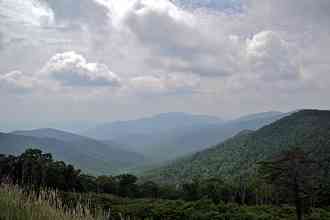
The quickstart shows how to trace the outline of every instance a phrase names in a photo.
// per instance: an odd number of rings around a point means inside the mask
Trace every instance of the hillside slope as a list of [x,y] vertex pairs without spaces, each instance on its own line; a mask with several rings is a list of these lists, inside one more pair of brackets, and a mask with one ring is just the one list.
[[194,153],[208,148],[222,142],[240,132],[246,130],[256,130],[275,121],[291,113],[271,112],[266,112],[250,115],[245,116],[234,120],[219,124],[214,124],[202,127],[194,127],[181,132],[177,132],[163,138],[162,141],[155,145],[149,147],[149,150],[154,152],[163,153],[164,155],[168,155],[168,159],[172,159],[179,156],[183,156],[189,153]]
[[242,132],[238,135],[216,146],[188,157],[178,160],[166,166],[146,172],[145,179],[151,179],[158,182],[174,182],[191,180],[193,177],[232,176],[243,175],[254,171],[256,162],[267,159],[279,153],[292,147],[299,147],[312,152],[317,159],[330,155],[330,111],[307,110],[303,110],[281,119],[254,132]]
[[27,148],[38,148],[46,152],[53,153],[56,159],[66,161],[89,173],[98,174],[109,174],[144,162],[144,157],[138,154],[122,150],[115,147],[104,144],[95,140],[64,132],[58,130],[42,129],[37,130],[15,132],[10,134],[0,133],[0,153],[5,154],[18,154],[23,152]]

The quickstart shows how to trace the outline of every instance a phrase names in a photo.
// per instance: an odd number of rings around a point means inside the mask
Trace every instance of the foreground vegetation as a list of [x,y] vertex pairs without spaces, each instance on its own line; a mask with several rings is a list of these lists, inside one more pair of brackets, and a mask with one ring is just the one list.
[[39,191],[38,193],[34,192],[26,192],[19,188],[14,186],[6,185],[1,185],[0,190],[0,220],[95,220],[104,220],[108,219],[108,216],[102,212],[94,212],[94,216],[88,207],[77,203],[75,207],[71,206],[70,208],[65,204],[57,192],[53,191]]
[[[321,220],[330,219],[330,210],[329,181],[326,163],[319,164],[308,156],[311,155],[297,148],[290,151],[284,152],[271,160],[261,162],[259,176],[241,176],[237,179],[230,181],[220,177],[215,177],[206,179],[198,178],[176,185],[159,185],[151,181],[139,182],[136,176],[128,174],[124,174],[117,176],[103,176],[95,177],[82,174],[72,166],[60,161],[53,161],[52,155],[43,153],[39,150],[31,149],[19,156],[0,156],[0,180],[3,184],[1,190],[0,209],[5,211],[0,214],[1,220],[22,219],[101,219],[106,215],[99,215],[95,213],[108,213],[108,219],[121,220],[164,220],[207,220],[211,219],[226,220],[282,220],[298,219]],[[21,190],[16,187],[6,187],[10,185],[18,185]],[[49,189],[54,191],[46,191],[42,189]],[[53,193],[56,189],[59,193]]]
[[[0,220],[106,220],[110,219],[117,220],[128,220],[132,219],[139,220],[295,220],[295,208],[285,206],[281,207],[267,206],[242,206],[232,203],[225,204],[221,203],[216,204],[210,200],[202,200],[189,202],[180,200],[130,199],[117,197],[105,194],[95,194],[59,193],[48,191],[42,191],[40,194],[24,192],[17,187],[2,185],[0,189]],[[326,220],[330,219],[330,209],[312,209],[305,220]],[[95,212],[95,205],[109,211],[106,212]]]

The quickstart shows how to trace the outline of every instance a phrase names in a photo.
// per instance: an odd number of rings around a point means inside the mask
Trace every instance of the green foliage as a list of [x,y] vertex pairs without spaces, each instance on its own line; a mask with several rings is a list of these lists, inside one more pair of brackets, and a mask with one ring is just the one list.
[[77,190],[81,191],[82,189],[80,182],[80,170],[76,170],[72,165],[67,165],[61,161],[53,161],[51,154],[43,154],[41,150],[35,149],[28,149],[21,155],[17,157],[13,156],[0,156],[0,183],[2,178],[6,180],[25,187],[32,187],[36,189],[43,187],[47,187],[54,188],[66,191],[70,191]]
[[[260,129],[254,132],[240,134],[212,148],[178,160],[158,169],[147,171],[144,175],[143,179],[148,180],[152,180],[159,183],[173,183],[188,182],[193,180],[193,178],[207,178],[221,176],[227,178],[234,179],[240,176],[250,176],[255,174],[257,162],[266,160],[279,153],[290,148],[291,146],[298,147],[306,151],[312,151],[312,156],[319,161],[330,159],[330,124],[330,111],[305,110],[293,114]],[[330,166],[328,162],[328,170]]]
[[41,150],[35,149],[27,149],[20,157],[0,155],[0,182],[7,182],[17,184],[22,187],[35,190],[39,190],[41,188],[49,188],[64,191],[89,192],[93,192],[113,194],[123,197],[136,198],[140,197],[153,198],[157,198],[161,197],[166,198],[178,198],[179,194],[176,189],[171,186],[163,186],[161,187],[150,181],[138,184],[138,179],[136,176],[129,174],[123,174],[116,176],[103,176],[95,177],[79,173],[81,171],[76,169],[71,165],[68,165],[62,161],[54,161],[51,154],[44,154]]
[[[168,219],[175,220],[295,220],[295,211],[293,207],[265,206],[243,206],[233,203],[225,203],[221,202],[217,204],[208,199],[204,199],[196,201],[170,200],[152,199],[131,199],[116,197],[104,194],[90,194],[85,196],[86,201],[90,201],[94,204],[99,204],[104,210],[111,210],[111,217],[116,220],[125,219],[134,219],[138,220],[147,219],[159,219],[164,220]],[[330,212],[326,209],[312,209],[306,217],[307,220],[323,220],[328,219]],[[81,195],[70,195],[74,197],[81,197]]]

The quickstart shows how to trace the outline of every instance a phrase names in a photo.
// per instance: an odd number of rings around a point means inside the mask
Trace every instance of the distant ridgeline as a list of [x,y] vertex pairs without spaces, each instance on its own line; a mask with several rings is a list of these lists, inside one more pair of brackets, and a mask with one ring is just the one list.
[[144,162],[144,156],[137,153],[127,151],[122,149],[114,143],[108,143],[106,144],[96,140],[71,133],[53,129],[35,129],[37,130],[23,131],[17,131],[10,133],[0,133],[0,153],[17,155],[22,153],[29,148],[37,148],[50,153],[57,159],[73,164],[81,169],[85,172],[95,175],[110,174],[118,173],[120,169],[122,169],[140,164]]
[[283,151],[298,147],[305,151],[310,153],[312,157],[318,160],[327,160],[330,156],[330,111],[310,110],[302,110],[279,120],[256,131],[245,131],[240,133],[234,137],[216,146],[184,158],[174,161],[166,166],[160,168],[147,171],[144,176],[144,179],[152,180],[161,183],[172,183],[189,181],[197,177],[201,178],[220,177],[227,178],[247,176],[255,173],[256,166],[257,162],[269,159]]

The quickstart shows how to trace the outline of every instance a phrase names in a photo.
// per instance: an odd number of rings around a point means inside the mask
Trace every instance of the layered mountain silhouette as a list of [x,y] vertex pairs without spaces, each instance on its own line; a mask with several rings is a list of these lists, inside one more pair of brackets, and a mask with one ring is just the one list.
[[87,131],[82,134],[90,137],[101,140],[106,143],[113,142],[121,143],[128,150],[143,154],[147,157],[151,158],[156,162],[169,160],[205,149],[211,146],[219,143],[243,130],[249,129],[254,130],[273,122],[283,117],[288,114],[278,112],[266,112],[246,116],[226,122],[216,117],[200,115],[194,115],[183,113],[168,113],[157,115],[153,117],[130,121],[123,121],[104,124],[93,129]]

